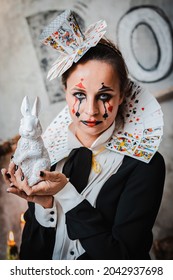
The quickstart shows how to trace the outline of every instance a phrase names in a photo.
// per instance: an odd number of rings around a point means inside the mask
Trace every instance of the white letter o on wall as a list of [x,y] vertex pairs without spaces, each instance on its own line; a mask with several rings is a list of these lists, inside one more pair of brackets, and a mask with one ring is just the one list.
[[[155,82],[160,80],[166,77],[172,69],[171,68],[173,60],[173,47],[171,29],[168,20],[159,12],[157,8],[149,7],[137,7],[130,10],[121,18],[117,26],[117,32],[118,44],[121,51],[124,57],[130,73],[136,80],[143,82]],[[132,36],[135,30],[140,24],[145,25],[150,28],[154,36],[159,51],[158,54],[157,63],[154,68],[146,69],[142,67],[138,60],[133,48],[132,40]],[[146,50],[147,52],[151,50]]]

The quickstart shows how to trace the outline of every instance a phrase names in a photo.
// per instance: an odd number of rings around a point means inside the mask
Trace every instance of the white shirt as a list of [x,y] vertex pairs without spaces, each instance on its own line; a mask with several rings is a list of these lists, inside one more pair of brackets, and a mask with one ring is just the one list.
[[[124,155],[119,154],[107,149],[102,149],[103,145],[109,140],[113,132],[115,127],[115,123],[113,123],[111,127],[110,127],[96,139],[90,148],[96,161],[101,167],[101,173],[96,173],[92,167],[87,185],[85,189],[79,194],[74,186],[69,182],[65,186],[61,191],[54,195],[54,206],[50,209],[45,209],[41,206],[37,204],[35,206],[35,215],[37,220],[42,226],[47,227],[56,227],[56,237],[53,255],[52,258],[55,259],[69,259],[76,259],[85,252],[79,240],[70,240],[68,236],[66,227],[65,218],[65,213],[72,209],[80,203],[85,199],[89,201],[92,206],[95,207],[97,197],[100,190],[104,184],[112,174],[115,174],[121,165],[124,157]],[[82,145],[73,133],[68,129],[68,150],[68,154],[67,151],[64,155],[63,159],[58,162],[56,169],[59,172],[61,172],[67,156],[72,149],[82,147]]]

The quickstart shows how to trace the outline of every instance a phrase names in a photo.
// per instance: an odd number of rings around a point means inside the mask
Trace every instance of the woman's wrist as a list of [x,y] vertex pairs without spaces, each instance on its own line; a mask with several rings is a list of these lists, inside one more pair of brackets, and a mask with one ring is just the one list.
[[44,201],[41,203],[39,204],[46,209],[47,208],[52,208],[53,206],[54,200],[53,196],[49,196],[51,197],[46,197]]

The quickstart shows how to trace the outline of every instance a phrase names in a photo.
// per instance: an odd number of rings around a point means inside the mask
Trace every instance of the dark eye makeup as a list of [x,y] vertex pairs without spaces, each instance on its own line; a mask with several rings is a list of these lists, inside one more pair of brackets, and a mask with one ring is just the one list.
[[80,92],[77,92],[73,93],[73,97],[74,95],[78,100],[82,100],[86,98],[86,95],[84,93]]
[[100,100],[104,102],[108,102],[112,97],[112,95],[107,93],[101,93],[103,94],[98,94],[96,98],[98,99],[96,100]]
[[[96,96],[96,100],[100,100],[104,102],[108,102],[112,97],[112,95],[107,93],[102,93],[100,94],[99,94]],[[72,94],[74,95],[72,96],[75,96],[78,100],[82,100],[86,98],[86,94],[85,94],[82,92],[76,92]]]

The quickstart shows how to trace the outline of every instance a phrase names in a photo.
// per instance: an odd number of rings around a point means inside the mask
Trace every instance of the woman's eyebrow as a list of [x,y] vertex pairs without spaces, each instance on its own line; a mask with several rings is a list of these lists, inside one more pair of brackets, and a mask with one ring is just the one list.
[[109,87],[104,85],[103,83],[102,86],[102,87],[98,89],[98,92],[111,91],[115,91],[113,89]]
[[70,90],[76,90],[81,92],[85,92],[83,93],[87,92],[83,89],[79,87],[76,87],[76,86]]

